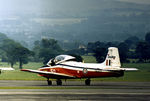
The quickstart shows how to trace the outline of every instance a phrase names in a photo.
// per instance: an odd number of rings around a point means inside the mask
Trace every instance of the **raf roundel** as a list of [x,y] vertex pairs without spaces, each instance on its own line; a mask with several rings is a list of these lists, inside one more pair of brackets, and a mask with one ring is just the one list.
[[87,68],[84,68],[83,71],[84,74],[87,74],[88,71]]

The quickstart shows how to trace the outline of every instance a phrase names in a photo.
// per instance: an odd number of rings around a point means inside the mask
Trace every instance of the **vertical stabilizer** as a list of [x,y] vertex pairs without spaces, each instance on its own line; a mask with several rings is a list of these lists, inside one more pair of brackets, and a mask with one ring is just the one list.
[[113,47],[109,47],[108,50],[107,56],[106,57],[106,61],[105,59],[104,63],[106,66],[116,67],[120,68],[121,67],[119,54],[118,49],[119,48]]

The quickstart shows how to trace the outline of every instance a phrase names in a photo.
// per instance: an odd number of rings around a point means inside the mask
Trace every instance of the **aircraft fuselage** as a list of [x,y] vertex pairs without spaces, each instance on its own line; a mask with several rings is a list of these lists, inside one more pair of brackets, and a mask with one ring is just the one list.
[[[122,71],[111,71],[98,69],[94,68],[78,67],[67,67],[67,68],[59,66],[55,66],[53,67],[49,67],[41,68],[40,71],[44,71],[56,73],[62,73],[68,75],[74,76],[76,78],[92,78],[107,77],[119,77],[124,75],[124,71],[120,70]],[[41,74],[39,75],[47,78],[54,78],[58,79],[58,77],[56,76],[54,76],[46,74]],[[68,77],[64,77],[63,79],[71,79]],[[60,78],[62,79],[62,77]]]

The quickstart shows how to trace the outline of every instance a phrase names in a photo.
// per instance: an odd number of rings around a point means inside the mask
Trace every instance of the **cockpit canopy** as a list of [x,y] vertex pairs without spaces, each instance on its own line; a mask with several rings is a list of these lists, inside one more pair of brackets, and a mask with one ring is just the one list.
[[49,61],[47,64],[47,65],[51,66],[55,66],[53,65],[61,63],[68,61],[76,61],[76,58],[72,56],[68,55],[59,55]]

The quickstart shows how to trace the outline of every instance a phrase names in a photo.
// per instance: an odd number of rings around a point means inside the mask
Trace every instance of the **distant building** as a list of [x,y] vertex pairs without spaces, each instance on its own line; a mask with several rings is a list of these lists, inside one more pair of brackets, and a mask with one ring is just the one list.
[[87,49],[88,48],[84,45],[79,45],[79,49],[82,49],[86,51]]

